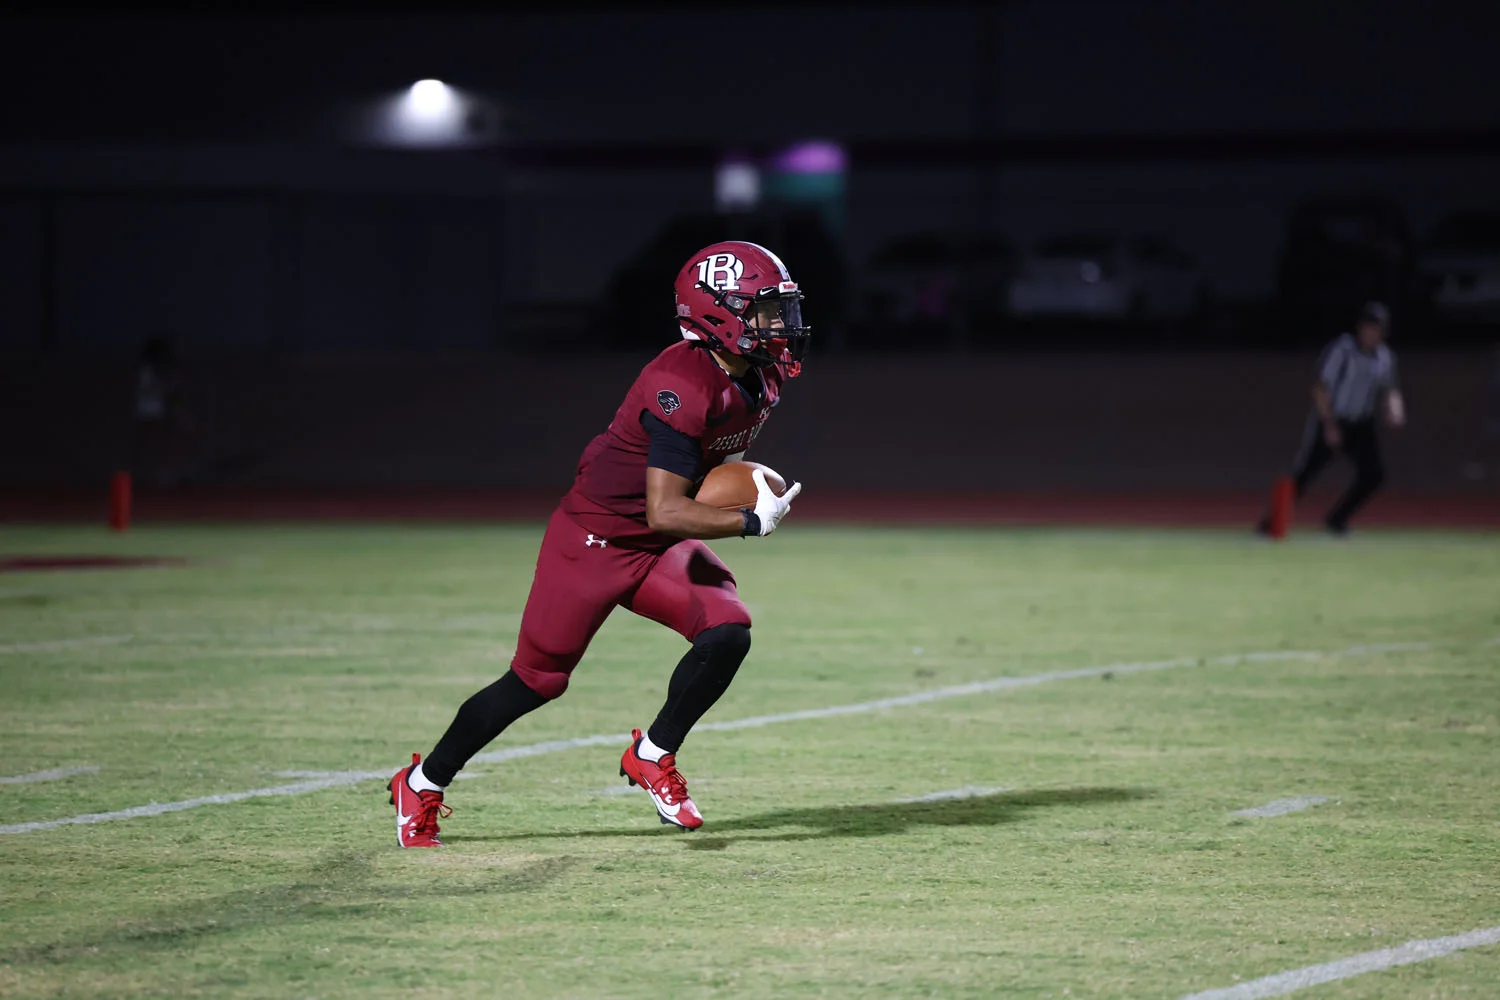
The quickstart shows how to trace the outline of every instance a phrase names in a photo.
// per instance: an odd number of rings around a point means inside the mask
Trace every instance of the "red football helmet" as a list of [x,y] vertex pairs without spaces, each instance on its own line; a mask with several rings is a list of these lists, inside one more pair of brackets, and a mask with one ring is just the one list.
[[678,274],[675,285],[677,314],[683,338],[747,358],[755,366],[782,365],[789,378],[797,375],[808,348],[811,329],[801,323],[802,294],[781,260],[767,248],[748,242],[728,241],[713,244],[695,253]]

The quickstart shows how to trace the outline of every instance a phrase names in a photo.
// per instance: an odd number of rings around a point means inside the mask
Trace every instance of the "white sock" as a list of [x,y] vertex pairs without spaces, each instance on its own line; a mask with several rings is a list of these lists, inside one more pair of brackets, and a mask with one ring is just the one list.
[[643,735],[637,750],[638,757],[654,763],[659,763],[662,757],[669,753],[653,743],[648,735]]
[[415,792],[430,791],[443,792],[443,786],[438,785],[426,777],[419,764],[409,772],[406,780],[409,787]]

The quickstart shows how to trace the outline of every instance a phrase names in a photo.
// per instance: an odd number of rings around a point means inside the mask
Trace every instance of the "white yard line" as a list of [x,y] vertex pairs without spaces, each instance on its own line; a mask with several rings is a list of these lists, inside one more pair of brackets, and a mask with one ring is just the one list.
[[97,765],[82,765],[50,769],[33,772],[26,774],[0,777],[0,784],[19,784],[51,781],[79,775],[98,773],[101,768]]
[[116,645],[132,641],[133,635],[107,635],[83,638],[65,639],[28,643],[0,644],[0,654],[54,652],[94,646]]
[[[569,750],[597,746],[619,746],[622,751],[632,740],[631,733],[597,735],[536,743],[480,753],[471,759],[469,763],[497,763]],[[696,730],[704,730],[705,726],[697,726]]]
[[[279,770],[270,773],[277,777],[285,778],[316,779],[342,778],[350,774],[375,774],[379,772],[352,772],[309,770]],[[467,772],[462,772],[455,776],[457,780],[471,779],[485,777],[483,773]],[[390,777],[390,775],[379,773],[384,777]]]
[[329,777],[290,784],[241,792],[225,793],[166,803],[153,803],[110,812],[86,814],[54,820],[23,823],[0,826],[0,834],[25,833],[52,829],[73,824],[93,824],[135,818],[155,816],[210,805],[227,804],[260,797],[293,795],[380,778],[389,778],[392,772],[341,772]]
[[1304,810],[1330,801],[1328,797],[1313,795],[1311,796],[1300,796],[1273,801],[1261,806],[1235,811],[1234,816],[1253,818],[1273,818]]
[[1434,644],[1425,642],[1399,642],[1393,643],[1368,644],[1350,647],[1345,651],[1352,655],[1359,655],[1367,653],[1377,653],[1411,651],[1418,651],[1431,648]]
[[1010,676],[940,688],[877,700],[700,725],[694,731],[729,731],[789,722],[820,719],[906,707],[971,695],[1034,686],[1061,680],[1080,679],[1155,671],[1195,665],[1231,665],[1236,663],[1304,659],[1327,655],[1341,655],[1342,651],[1323,653],[1303,651],[1270,651],[1209,658],[1185,657],[1167,660],[1124,663],[1019,676]]
[[[1231,665],[1250,662],[1271,662],[1351,655],[1390,650],[1417,650],[1434,648],[1437,641],[1376,646],[1364,645],[1329,651],[1262,651],[1213,657],[1182,657],[1168,660],[1125,663],[1020,676],[1008,676],[876,700],[699,725],[694,731],[728,731],[901,708],[972,695],[1035,686],[1055,681],[1121,675],[1200,665]],[[209,805],[225,804],[259,797],[292,795],[377,779],[388,779],[398,766],[386,770],[336,772],[296,783],[165,803],[153,803],[121,810],[52,820],[0,826],[0,835],[31,832],[82,823],[96,823],[158,815]],[[470,763],[495,763],[594,746],[623,746],[631,740],[629,734],[615,733],[549,741],[480,753]]]
[[1191,994],[1179,1000],[1263,1000],[1313,986],[1345,979],[1368,973],[1442,957],[1458,951],[1500,943],[1500,927],[1492,927],[1442,938],[1411,941],[1396,947],[1367,952],[1332,962],[1291,970],[1231,986]]

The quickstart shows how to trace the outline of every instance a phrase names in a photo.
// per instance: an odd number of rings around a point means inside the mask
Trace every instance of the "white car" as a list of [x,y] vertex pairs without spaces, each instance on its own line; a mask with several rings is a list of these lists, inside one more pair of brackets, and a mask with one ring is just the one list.
[[1101,237],[1072,236],[1044,242],[1024,256],[1008,288],[1007,304],[1014,318],[1070,318],[1112,321],[1181,321],[1193,317],[1203,305],[1203,285],[1197,267],[1189,256],[1156,238],[1120,240]]
[[1500,322],[1500,213],[1465,213],[1449,216],[1434,227],[1420,266],[1429,294],[1434,317],[1440,321],[1493,323]]

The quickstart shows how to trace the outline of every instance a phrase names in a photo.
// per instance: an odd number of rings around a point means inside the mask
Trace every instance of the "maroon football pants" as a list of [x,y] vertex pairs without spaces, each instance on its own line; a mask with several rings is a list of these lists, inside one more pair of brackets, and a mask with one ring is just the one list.
[[750,615],[738,595],[733,573],[701,540],[683,540],[661,554],[621,548],[584,530],[559,509],[551,517],[539,552],[534,579],[523,614],[518,645],[510,668],[532,689],[548,699],[561,695],[594,635],[617,605],[671,628],[690,641],[708,629],[731,623],[751,625]]

